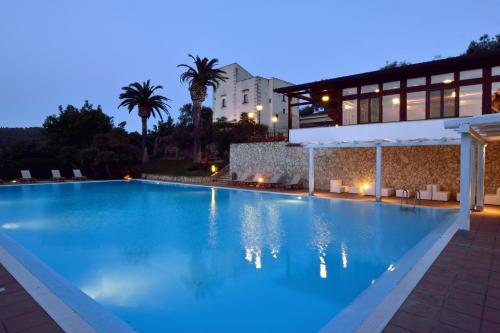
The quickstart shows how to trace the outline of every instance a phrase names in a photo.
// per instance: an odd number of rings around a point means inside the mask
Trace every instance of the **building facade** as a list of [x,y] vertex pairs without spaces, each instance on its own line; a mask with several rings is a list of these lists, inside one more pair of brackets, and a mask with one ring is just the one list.
[[254,76],[237,63],[235,63],[219,68],[226,72],[226,81],[221,83],[218,89],[214,90],[212,100],[213,119],[217,122],[217,118],[225,117],[230,121],[238,121],[242,113],[247,113],[255,122],[267,125],[270,132],[285,133],[289,130],[289,120],[291,125],[290,128],[295,128],[299,126],[298,107],[290,107],[288,97],[273,91],[276,89],[293,85],[283,80],[274,77],[269,79],[258,76]]

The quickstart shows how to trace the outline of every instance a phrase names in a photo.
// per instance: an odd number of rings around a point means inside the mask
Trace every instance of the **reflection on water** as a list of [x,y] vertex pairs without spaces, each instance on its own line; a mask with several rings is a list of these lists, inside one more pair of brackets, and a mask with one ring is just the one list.
[[209,237],[208,241],[211,246],[213,247],[217,246],[217,224],[216,197],[216,189],[212,187],[211,190],[211,198],[209,212]]
[[313,238],[312,241],[313,245],[317,250],[319,257],[319,261],[320,266],[319,268],[320,276],[323,280],[327,278],[327,271],[326,254],[328,246],[331,240],[331,233],[328,225],[326,221],[319,216],[315,216],[312,223]]
[[345,242],[342,242],[341,249],[342,262],[342,266],[344,269],[347,268],[348,264],[347,252],[347,248]]

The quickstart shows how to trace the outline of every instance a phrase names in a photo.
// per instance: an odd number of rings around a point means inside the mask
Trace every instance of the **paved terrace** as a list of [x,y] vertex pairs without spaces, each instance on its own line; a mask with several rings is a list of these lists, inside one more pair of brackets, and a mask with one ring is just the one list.
[[[471,230],[468,235],[455,235],[386,327],[384,332],[500,332],[500,207],[487,207],[484,212],[471,214]],[[13,278],[0,264],[0,333],[12,333],[17,332],[30,333],[63,332],[53,320]],[[317,192],[316,196],[357,200],[374,201],[374,197],[349,194],[334,194],[326,192]],[[444,202],[420,200],[418,205],[437,207],[460,208],[456,201]],[[278,189],[271,189],[271,191],[287,192],[299,195],[308,195],[305,190],[285,191]],[[383,198],[384,202],[399,204],[400,198]],[[225,183],[215,184],[228,187]]]

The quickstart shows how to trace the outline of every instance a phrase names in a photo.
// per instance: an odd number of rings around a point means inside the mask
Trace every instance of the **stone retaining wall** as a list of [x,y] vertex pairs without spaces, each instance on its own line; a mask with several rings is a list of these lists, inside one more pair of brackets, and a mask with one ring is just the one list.
[[213,182],[214,178],[205,176],[201,177],[178,176],[161,175],[155,174],[148,174],[144,173],[140,175],[142,179],[152,180],[167,181],[173,182],[188,183],[206,183]]
[[[460,146],[423,146],[419,147],[383,147],[382,152],[382,186],[400,188],[406,186],[410,188],[423,188],[425,184],[438,184],[454,193],[459,191],[459,168]],[[240,174],[248,170],[254,173],[261,173],[269,175],[281,172],[287,182],[295,174],[301,174],[305,186],[307,186],[308,172],[308,157],[306,148],[298,146],[289,146],[284,142],[232,144],[230,150],[230,173]],[[329,190],[329,179],[342,179],[345,185],[360,185],[364,183],[375,183],[375,148],[327,148],[315,150],[315,188],[319,190]],[[486,152],[485,189],[486,193],[494,193],[500,185],[500,142],[489,143]]]

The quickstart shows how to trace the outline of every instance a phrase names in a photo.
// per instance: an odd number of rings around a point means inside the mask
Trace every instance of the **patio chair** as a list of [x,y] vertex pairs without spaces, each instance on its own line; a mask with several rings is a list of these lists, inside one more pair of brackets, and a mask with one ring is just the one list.
[[300,174],[295,174],[291,181],[283,186],[287,189],[298,189],[302,188],[301,179],[302,178]]
[[450,192],[441,190],[439,185],[432,185],[432,200],[437,201],[449,201],[450,199]]
[[250,172],[248,171],[241,173],[241,176],[238,177],[230,182],[234,185],[240,185],[247,180],[248,180],[249,176],[250,176]]
[[60,171],[57,169],[53,169],[51,170],[52,176],[51,181],[58,182],[64,182],[66,180],[65,178],[61,176]]
[[496,194],[485,194],[484,197],[484,202],[485,204],[494,205],[500,205],[500,186],[497,190]]
[[279,186],[281,184],[282,174],[281,173],[275,174],[268,180],[263,179],[265,180],[261,184],[265,187],[270,187],[270,188]]
[[22,183],[35,183],[36,181],[36,179],[31,176],[30,170],[21,170],[21,174],[22,178],[18,179],[17,182]]
[[74,178],[73,176],[72,179],[75,180],[86,180],[89,179],[85,176],[83,176],[80,169],[73,169]]
[[342,193],[347,192],[348,188],[347,186],[343,185],[342,184],[342,180],[337,179],[335,180],[330,180],[330,192],[333,193]]
[[432,200],[432,195],[433,185],[428,184],[424,190],[421,190],[419,191],[420,195],[419,199],[426,200]]

